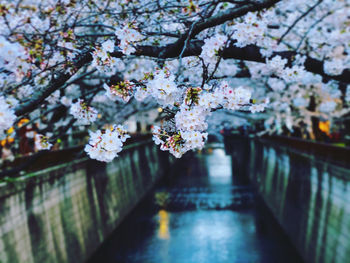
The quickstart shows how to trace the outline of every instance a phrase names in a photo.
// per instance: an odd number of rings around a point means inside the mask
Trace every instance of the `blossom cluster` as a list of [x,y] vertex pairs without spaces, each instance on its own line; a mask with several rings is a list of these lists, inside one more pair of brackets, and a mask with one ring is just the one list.
[[143,38],[141,34],[134,28],[133,28],[132,24],[128,23],[127,22],[124,26],[115,30],[115,35],[119,38],[120,42],[119,46],[123,53],[127,55],[129,55],[137,50],[135,48],[133,45],[134,43],[139,41]]
[[92,123],[97,119],[98,115],[98,113],[96,109],[92,107],[87,105],[82,99],[79,99],[78,101],[72,104],[70,108],[70,112],[77,121],[76,123],[79,125],[88,125]]
[[277,41],[267,36],[267,29],[271,14],[268,11],[262,14],[254,13],[249,13],[242,18],[241,21],[236,23],[231,26],[232,33],[232,37],[235,41],[234,40],[234,45],[238,47],[244,47],[251,44],[256,44],[263,47],[260,51],[261,55],[267,56],[271,55],[271,50],[277,46],[276,42]]
[[215,64],[217,60],[219,53],[220,49],[222,49],[225,45],[228,39],[227,36],[220,34],[215,35],[215,36],[208,38],[204,40],[204,45],[202,46],[202,50],[200,56],[204,61],[207,64]]
[[123,68],[119,65],[122,64],[121,60],[110,55],[114,50],[115,46],[115,44],[113,40],[108,40],[102,43],[101,47],[96,47],[94,51],[92,52],[93,60],[91,64],[94,67],[100,72],[103,73],[107,73],[112,72],[117,69],[121,69]]
[[[74,116],[78,125],[102,125],[98,120],[108,123],[122,122],[135,111],[141,111],[147,107],[160,107],[161,128],[155,132],[162,147],[179,156],[189,149],[200,149],[205,141],[209,114],[220,109],[245,111],[251,113],[262,112],[269,106],[269,112],[258,117],[265,118],[265,128],[270,132],[292,131],[296,127],[310,131],[314,128],[312,122],[315,118],[330,120],[344,116],[350,112],[350,91],[344,92],[344,86],[348,84],[347,71],[350,67],[350,1],[316,0],[275,1],[273,7],[266,9],[273,1],[261,0],[257,5],[244,1],[177,1],[176,7],[169,1],[155,1],[149,0],[135,1],[125,0],[97,1],[83,0],[79,1],[61,0],[22,1],[2,0],[0,8],[0,137],[13,127],[17,117],[14,109],[28,119],[39,134],[35,137],[36,149],[46,149],[51,147],[47,136],[51,132],[58,136],[65,126],[69,131],[83,127],[67,127],[72,119],[69,113]],[[69,108],[68,114],[62,111],[62,104]],[[129,103],[122,106],[117,100]],[[18,147],[18,140],[10,146]],[[143,103],[133,102],[132,97]]]
[[12,107],[11,107],[3,96],[0,96],[0,137],[2,137],[3,133],[13,126],[14,121],[15,123],[16,117],[16,116]]
[[115,101],[118,99],[120,99],[124,101],[124,102],[128,102],[131,98],[133,94],[133,90],[135,85],[130,83],[129,81],[122,81],[118,83],[119,84],[109,86],[105,83],[104,82],[104,87],[106,91],[106,96],[113,101]]
[[144,78],[146,82],[145,86],[140,87],[136,88],[135,97],[138,100],[144,100],[148,95],[152,96],[156,100],[158,104],[165,107],[167,106],[172,107],[179,99],[181,95],[181,89],[178,88],[175,82],[175,76],[169,72],[168,68],[161,69],[163,70],[158,69],[154,73],[150,74],[146,74]]
[[253,104],[249,107],[249,109],[251,112],[252,113],[263,112],[268,106],[269,108],[269,103],[270,101],[268,97],[267,99],[265,99],[263,103]]
[[344,63],[344,61],[340,59],[335,59],[337,58],[330,60],[326,60],[324,63],[324,71],[328,74],[332,76],[336,75],[340,75],[343,71],[343,70],[347,68],[347,64],[348,66],[350,62],[349,60],[349,63]]
[[121,125],[115,125],[110,128],[103,131],[99,130],[95,132],[90,131],[90,136],[89,143],[85,147],[85,152],[91,157],[89,158],[95,159],[99,161],[108,162],[112,161],[116,157],[117,157],[119,152],[122,151],[123,143],[130,137],[127,132]]
[[180,158],[185,153],[190,150],[195,150],[195,149],[199,150],[203,148],[205,144],[208,134],[203,132],[203,133],[196,131],[180,131],[169,133],[164,130],[158,126],[154,126],[152,130],[153,135],[153,139],[156,145],[160,145],[160,149],[164,151],[168,151],[172,154],[177,158]]
[[163,127],[155,126],[153,129],[153,138],[156,144],[160,144],[162,150],[167,150],[176,157],[180,157],[186,152],[190,150],[203,148],[207,135],[206,131],[208,127],[206,120],[207,116],[214,110],[220,107],[230,110],[235,110],[239,109],[253,112],[258,112],[263,111],[268,104],[268,100],[261,104],[254,104],[250,103],[251,95],[251,91],[244,87],[231,88],[227,82],[223,81],[219,87],[215,88],[206,85],[203,89],[198,87],[189,87],[183,91],[182,102],[174,116],[174,123],[165,125]]
[[35,134],[34,140],[35,142],[35,148],[37,151],[44,150],[49,150],[52,146],[52,145],[49,141],[48,137],[44,136],[40,134]]
[[236,110],[243,106],[245,106],[250,103],[251,95],[251,91],[248,89],[241,86],[234,89],[228,86],[226,82],[222,82],[220,89],[217,91],[222,93],[222,99],[223,99],[222,103],[225,108],[232,110]]
[[189,131],[202,131],[206,130],[208,126],[206,122],[205,121],[206,117],[209,113],[208,109],[206,108],[196,106],[192,107],[187,107],[189,106],[182,105],[177,113],[176,112],[175,119],[176,126],[178,130]]
[[28,64],[26,60],[28,59],[27,53],[23,46],[16,42],[12,43],[2,36],[0,36],[0,67],[14,73],[16,77],[17,82],[21,81],[24,76],[24,72],[29,69]]
[[[270,108],[275,114],[268,117],[265,121],[265,125],[266,131],[279,133],[283,132],[283,127],[286,127],[288,130],[293,131],[295,126],[302,125],[311,133],[313,129],[312,118],[317,117],[324,121],[331,121],[332,117],[341,116],[349,112],[349,109],[343,107],[346,102],[346,96],[345,98],[345,102],[341,99],[342,93],[337,86],[335,82],[322,83],[322,79],[314,79],[310,84],[304,86],[299,83],[285,85],[278,89],[279,92],[272,92],[268,93],[268,97],[271,99]],[[279,83],[275,81],[268,81],[272,84]]]

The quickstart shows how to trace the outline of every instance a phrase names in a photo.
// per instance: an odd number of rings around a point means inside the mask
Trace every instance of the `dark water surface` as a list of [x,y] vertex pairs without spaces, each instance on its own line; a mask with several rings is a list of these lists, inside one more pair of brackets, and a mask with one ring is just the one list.
[[244,178],[237,178],[232,173],[231,156],[226,156],[223,148],[208,149],[205,154],[193,155],[179,161],[174,167],[171,172],[155,190],[146,197],[93,256],[89,262],[140,263],[245,263],[251,262],[282,263],[297,263],[302,262],[300,258],[280,229],[265,206]]

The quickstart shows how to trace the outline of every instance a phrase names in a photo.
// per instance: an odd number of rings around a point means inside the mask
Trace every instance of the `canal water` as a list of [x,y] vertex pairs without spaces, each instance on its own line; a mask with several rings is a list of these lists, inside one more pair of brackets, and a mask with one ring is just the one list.
[[245,178],[239,178],[232,174],[232,156],[226,155],[223,147],[209,148],[201,154],[190,154],[176,162],[173,168],[146,198],[142,201],[92,257],[89,262],[120,263],[242,263],[260,262],[265,263],[298,263],[302,261],[268,210],[249,184]]

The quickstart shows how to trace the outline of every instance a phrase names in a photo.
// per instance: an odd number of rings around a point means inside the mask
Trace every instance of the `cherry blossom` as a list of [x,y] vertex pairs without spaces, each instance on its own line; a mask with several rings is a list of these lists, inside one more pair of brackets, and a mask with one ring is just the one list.
[[129,136],[126,131],[122,126],[114,125],[114,126],[103,131],[99,130],[95,132],[90,131],[90,136],[89,143],[85,146],[85,150],[90,157],[90,158],[95,159],[99,161],[108,162],[112,161],[114,158],[118,156],[118,153],[122,151],[123,144]]
[[3,96],[0,96],[0,137],[2,137],[3,133],[7,130],[12,127],[16,119],[16,116],[12,107],[7,102]]
[[110,123],[122,123],[136,112],[158,108],[159,112],[153,131],[155,142],[178,158],[188,151],[201,149],[206,141],[208,130],[208,118],[220,111],[226,113],[237,111],[249,120],[252,114],[258,115],[265,127],[260,133],[290,133],[298,131],[305,137],[312,138],[316,128],[315,120],[329,120],[332,125],[346,120],[345,116],[350,112],[350,95],[349,86],[350,54],[349,1],[326,0],[296,1],[282,1],[262,0],[254,4],[250,1],[176,1],[176,9],[172,1],[119,1],[115,0],[107,1],[36,1],[2,0],[0,7],[0,138],[7,137],[11,129],[14,142],[2,148],[2,152],[18,152],[19,140],[17,124],[26,119],[32,136],[36,135],[37,150],[51,148],[49,138],[61,138],[68,133],[105,127],[90,133],[90,140],[86,150],[90,157],[102,161],[111,161],[120,151],[127,136],[123,128]]
[[83,100],[79,99],[77,102],[72,104],[70,108],[70,114],[72,114],[77,120],[77,124],[80,125],[88,125],[95,121],[97,118],[98,113],[97,112],[94,108],[87,105],[86,104]]
[[52,146],[52,145],[47,137],[40,134],[36,134],[34,138],[35,138],[35,148],[37,151],[44,150],[49,150]]

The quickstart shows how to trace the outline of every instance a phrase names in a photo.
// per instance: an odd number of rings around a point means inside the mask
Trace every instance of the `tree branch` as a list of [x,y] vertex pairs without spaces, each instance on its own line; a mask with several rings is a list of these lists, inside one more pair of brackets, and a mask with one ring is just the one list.
[[[266,63],[266,58],[261,55],[259,46],[254,45],[250,45],[243,48],[238,48],[232,44],[223,51],[223,58],[231,58],[243,60],[252,61],[263,63]],[[340,75],[332,76],[325,73],[323,68],[324,62],[310,57],[307,57],[304,65],[306,70],[313,73],[318,74],[322,76],[327,80],[331,79],[347,83],[350,83],[350,69],[345,69]],[[288,60],[288,65],[293,61],[295,56],[300,53],[293,51],[282,51],[280,52],[275,52],[269,57],[280,56]]]
[[[249,1],[247,4],[237,7],[231,8],[216,15],[202,22],[194,24],[193,28],[191,28],[185,33],[175,42],[164,47],[142,46],[138,48],[134,55],[140,55],[152,57],[165,58],[176,57],[180,55],[182,49],[184,49],[183,56],[187,56],[192,52],[191,47],[187,48],[185,46],[186,40],[192,38],[205,29],[219,25],[235,18],[240,17],[252,11],[259,11],[272,6],[281,0],[261,0],[253,3]],[[43,103],[46,98],[55,91],[62,87],[72,76],[74,74],[65,73],[61,73],[58,77],[54,79],[48,87],[34,94],[28,102],[23,103],[16,107],[15,112],[17,116],[22,115],[33,110]],[[74,65],[75,72],[84,65],[92,61],[92,56],[88,50]],[[124,55],[118,51],[113,53],[112,56],[117,57],[121,57]],[[186,52],[189,48],[190,53]],[[198,54],[198,46],[197,49]]]
[[208,28],[214,27],[236,18],[243,16],[249,12],[260,11],[264,9],[269,8],[281,0],[260,0],[262,1],[251,3],[253,2],[248,2],[248,4],[242,6],[231,8],[216,15],[210,18],[205,21],[198,23],[192,29],[188,29],[187,32],[182,35],[175,43],[171,44],[167,50],[165,50],[159,54],[159,58],[165,58],[169,56],[169,53],[179,55],[181,50],[184,45],[187,38],[191,39],[204,30]]
[[[216,15],[202,22],[198,22],[185,33],[181,35],[179,39],[173,43],[161,47],[148,45],[138,46],[136,52],[132,55],[166,59],[167,58],[177,58],[181,53],[181,57],[194,56],[200,55],[204,42],[199,40],[192,40],[197,34],[206,29],[222,24],[235,18],[243,16],[249,12],[258,11],[271,7],[281,0],[262,0],[254,2],[249,1],[245,4],[238,7],[231,8]],[[46,98],[55,91],[62,87],[74,74],[66,73],[62,73],[53,80],[49,86],[33,95],[30,100],[16,107],[15,112],[17,116],[24,114],[33,110],[39,105],[43,103]],[[232,43],[221,52],[224,59],[230,58],[265,63],[267,59],[260,54],[260,47],[254,45],[250,45],[243,48],[238,48]],[[307,57],[304,66],[307,71],[323,76],[326,80],[333,79],[346,83],[350,83],[350,69],[344,70],[342,74],[335,76],[331,76],[325,73],[323,69],[323,61]],[[76,71],[92,61],[91,49],[82,55],[80,59],[75,62],[73,67]],[[278,55],[287,59],[290,64],[298,53],[294,51],[286,51],[282,52],[274,52],[270,58]],[[112,57],[122,58],[124,55],[121,51],[117,50],[111,53]]]
[[[250,45],[242,48],[234,46],[234,42],[233,42],[222,51],[222,57],[225,59],[231,58],[241,60],[257,62],[264,63],[266,62],[266,57],[263,57],[260,52],[260,47],[254,45]],[[313,73],[318,74],[322,76],[327,80],[331,79],[339,81],[346,83],[350,83],[350,69],[346,69],[339,75],[333,76],[329,75],[324,72],[323,67],[324,62],[310,57],[307,58],[304,64],[306,70]],[[158,57],[159,53],[171,49],[170,45],[161,47],[153,46],[139,46],[137,51],[135,55],[154,57]],[[183,57],[193,56],[197,56],[201,53],[204,42],[199,40],[192,40],[187,46],[183,53]],[[288,64],[291,64],[293,61],[295,56],[299,54],[304,55],[294,51],[278,51],[280,52],[275,52],[269,57],[280,56],[288,60]],[[165,58],[177,58],[177,53],[174,49],[172,52],[167,52],[168,56]],[[120,52],[115,52],[111,55],[117,57],[121,57],[124,55]]]
[[289,26],[285,33],[282,35],[278,41],[278,44],[282,42],[282,41],[285,37],[296,25],[296,24],[309,14],[319,5],[324,1],[322,0],[320,0],[317,2],[312,6],[305,12],[295,20],[291,26]]
[[[51,84],[43,89],[33,94],[30,100],[26,102],[21,104],[15,108],[15,114],[18,116],[22,115],[35,109],[44,102],[44,100],[54,92],[63,86],[74,74],[66,73],[60,73],[56,78],[52,80]],[[74,63],[74,67],[73,67],[75,72],[77,71],[83,66],[92,61],[92,55],[88,52],[87,52],[79,59]]]

